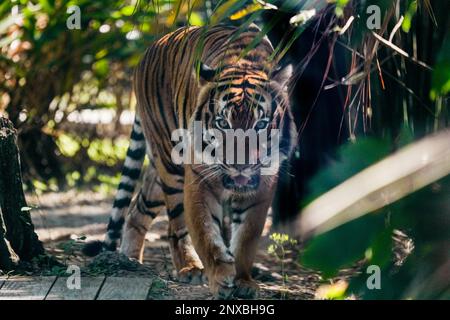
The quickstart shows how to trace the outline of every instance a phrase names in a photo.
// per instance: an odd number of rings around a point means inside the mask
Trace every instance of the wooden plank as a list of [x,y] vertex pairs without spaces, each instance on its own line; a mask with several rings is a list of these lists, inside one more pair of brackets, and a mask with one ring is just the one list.
[[82,277],[80,283],[80,289],[69,289],[67,285],[67,276],[58,278],[45,299],[48,300],[94,300],[105,278],[106,277]]
[[1,289],[3,285],[7,278],[7,276],[0,276],[0,289]]
[[44,277],[23,277],[15,276],[7,279],[3,285],[0,290],[0,300],[44,300],[46,295],[49,291],[56,279],[56,276]]
[[108,277],[105,281],[102,287],[99,295],[97,299],[100,300],[145,300],[147,296],[149,290],[152,283],[152,280],[148,278],[136,278],[114,277]]

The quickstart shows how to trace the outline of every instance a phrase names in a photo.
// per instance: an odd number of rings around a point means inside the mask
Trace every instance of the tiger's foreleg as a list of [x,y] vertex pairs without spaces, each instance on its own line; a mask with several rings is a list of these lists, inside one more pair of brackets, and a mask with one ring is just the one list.
[[145,236],[152,222],[160,212],[165,210],[164,196],[160,186],[159,180],[155,168],[151,165],[146,169],[142,186],[138,194],[132,201],[129,213],[126,218],[120,248],[120,252],[131,258],[138,259],[142,264],[144,247]]
[[193,284],[201,284],[203,281],[203,265],[193,246],[191,238],[185,223],[183,187],[184,182],[182,176],[172,175],[166,175],[165,181],[162,181],[162,189],[165,195],[165,200],[169,221],[168,232],[169,244],[173,263],[178,275],[178,281]]
[[210,192],[205,184],[197,183],[192,170],[187,169],[185,175],[186,181],[191,181],[185,183],[184,191],[185,215],[186,223],[196,251],[198,253],[205,268],[205,272],[208,279],[210,291],[216,298],[225,299],[230,298],[234,289],[234,280],[236,273],[233,256],[225,244],[221,233],[222,213],[222,208],[218,202]]
[[256,298],[259,291],[259,285],[252,279],[251,272],[260,237],[263,230],[269,206],[271,201],[265,200],[262,202],[258,202],[253,205],[243,205],[250,208],[246,210],[238,209],[232,211],[232,237],[230,243],[230,249],[235,257],[236,272],[235,283],[236,288],[233,295],[240,298]]

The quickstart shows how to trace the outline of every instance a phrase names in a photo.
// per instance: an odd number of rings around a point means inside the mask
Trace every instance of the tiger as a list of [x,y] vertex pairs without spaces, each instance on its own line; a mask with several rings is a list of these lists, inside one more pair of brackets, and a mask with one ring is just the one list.
[[[288,87],[293,74],[292,64],[281,67],[272,58],[275,50],[267,36],[261,36],[261,30],[256,24],[240,27],[221,24],[207,27],[182,27],[164,36],[148,47],[135,70],[133,80],[136,102],[136,114],[128,150],[104,241],[91,242],[85,248],[85,254],[94,255],[103,249],[115,251],[120,242],[119,252],[142,262],[145,236],[153,220],[163,211],[168,215],[168,238],[173,263],[180,281],[198,284],[207,279],[210,291],[215,298],[256,298],[260,289],[251,272],[257,248],[276,187],[280,164],[291,156],[296,138],[296,129],[289,102]],[[171,152],[176,143],[171,139],[173,131],[180,128],[191,131],[194,121],[200,121],[205,129],[213,128],[222,132],[229,129],[279,130],[281,136],[275,173],[270,175],[261,175],[262,163],[229,163],[225,161],[214,164],[174,163]],[[151,163],[146,167],[142,184],[137,195],[133,197],[146,154]],[[261,150],[248,150],[254,153]]]

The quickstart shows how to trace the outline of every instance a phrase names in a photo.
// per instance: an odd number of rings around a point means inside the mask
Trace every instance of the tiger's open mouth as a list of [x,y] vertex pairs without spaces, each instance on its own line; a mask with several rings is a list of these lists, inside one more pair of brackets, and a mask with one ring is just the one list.
[[223,184],[226,189],[230,189],[237,192],[244,192],[254,190],[258,188],[260,180],[260,178],[258,174],[254,175],[250,176],[252,177],[247,177],[242,175],[238,175],[233,177],[229,175],[224,175],[223,180]]

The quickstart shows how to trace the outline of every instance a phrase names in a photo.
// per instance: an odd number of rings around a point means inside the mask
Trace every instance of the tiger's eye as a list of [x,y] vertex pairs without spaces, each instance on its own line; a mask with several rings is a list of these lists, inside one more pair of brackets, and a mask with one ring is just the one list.
[[221,129],[229,129],[230,127],[230,126],[227,120],[221,117],[217,117],[219,118],[216,118],[215,122],[217,127]]
[[266,119],[262,119],[262,120],[257,121],[254,126],[255,130],[259,131],[260,130],[266,129],[269,123],[270,122]]

